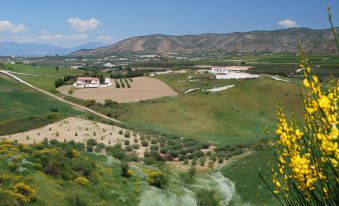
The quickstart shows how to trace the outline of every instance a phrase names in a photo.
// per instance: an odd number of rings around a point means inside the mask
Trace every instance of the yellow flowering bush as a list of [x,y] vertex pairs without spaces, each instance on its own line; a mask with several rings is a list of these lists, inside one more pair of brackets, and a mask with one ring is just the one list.
[[12,189],[8,191],[9,195],[13,197],[19,201],[19,202],[24,203],[28,203],[34,201],[36,197],[36,192],[33,188],[28,185],[27,185],[24,183],[16,183],[12,188]]
[[18,153],[18,148],[17,148],[15,143],[13,141],[9,140],[0,140],[0,160],[4,157],[10,157]]
[[332,78],[328,84],[321,85],[316,74],[313,74],[301,48],[301,62],[300,67],[305,68],[303,84],[306,94],[303,98],[304,102],[304,124],[298,124],[293,114],[289,122],[284,114],[282,106],[278,108],[278,122],[276,132],[278,139],[273,145],[273,149],[277,159],[277,169],[272,169],[274,187],[273,192],[283,205],[337,205],[339,201],[339,168],[338,125],[338,105],[339,83],[337,79]]
[[78,178],[74,179],[74,182],[79,185],[82,186],[84,186],[88,184],[89,182],[89,180],[87,178],[83,177],[76,177]]
[[165,176],[162,172],[158,171],[152,171],[148,176],[147,181],[150,185],[161,188],[166,182],[166,180],[167,180]]
[[[339,84],[338,79],[333,78],[327,83],[321,84],[316,74],[312,71],[307,59],[305,57],[303,49],[300,47],[300,55],[301,61],[299,67],[304,69],[303,90],[307,94],[303,95],[304,117],[302,123],[297,122],[293,114],[289,122],[284,114],[282,106],[278,108],[278,122],[276,132],[278,138],[276,142],[272,143],[272,147],[277,161],[277,165],[276,169],[272,169],[272,177],[274,188],[270,187],[273,193],[282,205],[303,205],[307,206],[330,205],[339,205],[339,149],[338,145],[339,141],[338,136],[338,106]],[[330,8],[328,8],[329,14],[329,19],[336,42],[337,49],[339,52],[339,42],[337,37],[336,30],[333,26]]]

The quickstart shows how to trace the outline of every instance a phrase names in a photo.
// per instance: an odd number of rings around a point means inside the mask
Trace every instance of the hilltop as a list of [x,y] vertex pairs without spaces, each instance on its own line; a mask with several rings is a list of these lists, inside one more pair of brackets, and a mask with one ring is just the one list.
[[316,30],[305,28],[290,28],[281,30],[269,31],[262,31],[240,32],[224,34],[216,34],[210,33],[195,35],[191,35],[175,36],[158,34],[134,37],[123,40],[106,47],[101,48],[77,51],[71,54],[73,56],[98,55],[107,55],[119,53],[162,54],[173,52],[186,54],[193,53],[210,53],[214,52],[233,53],[297,53],[297,43],[302,40],[305,48],[305,52],[310,53],[335,53],[335,46],[333,43],[333,37],[330,29]]

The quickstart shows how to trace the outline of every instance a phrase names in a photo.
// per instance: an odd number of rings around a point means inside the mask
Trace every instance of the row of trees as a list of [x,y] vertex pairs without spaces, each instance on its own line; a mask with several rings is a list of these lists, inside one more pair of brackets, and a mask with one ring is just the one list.
[[55,88],[57,88],[63,85],[67,82],[68,82],[72,80],[74,81],[76,77],[72,75],[65,75],[64,77],[60,78],[59,77],[56,81],[55,79]]

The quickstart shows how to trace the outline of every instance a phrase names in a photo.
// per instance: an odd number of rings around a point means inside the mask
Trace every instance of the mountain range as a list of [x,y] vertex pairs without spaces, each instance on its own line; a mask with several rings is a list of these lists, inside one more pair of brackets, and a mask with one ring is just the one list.
[[239,53],[247,54],[252,53],[296,53],[298,50],[297,44],[301,40],[306,53],[334,53],[336,50],[332,31],[328,29],[317,30],[305,28],[291,28],[271,31],[234,32],[236,33],[221,34],[205,33],[207,34],[177,36],[157,34],[145,36],[132,37],[118,42],[106,47],[93,49],[80,50],[70,54],[74,56],[95,55],[108,55],[122,53],[151,54],[162,54],[171,52],[180,53],[208,53],[212,52]]
[[49,55],[51,56],[58,55],[67,55],[73,52],[84,49],[93,49],[101,47],[108,46],[107,45],[101,42],[93,42],[85,44],[72,48],[64,48],[56,46],[49,44],[27,43],[7,42],[0,42],[0,56],[14,56],[33,57],[37,57]]

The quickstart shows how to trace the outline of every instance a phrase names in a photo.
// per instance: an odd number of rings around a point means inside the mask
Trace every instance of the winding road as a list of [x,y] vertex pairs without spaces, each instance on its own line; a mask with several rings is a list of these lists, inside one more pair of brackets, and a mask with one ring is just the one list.
[[109,117],[84,106],[79,104],[74,103],[64,99],[63,98],[53,94],[34,86],[18,77],[12,74],[10,71],[0,70],[0,74],[1,73],[14,79],[20,82],[21,83],[26,85],[33,89],[34,89],[40,92],[58,100],[65,103],[70,105],[75,108],[85,111],[86,111],[100,117],[104,118],[104,119],[112,121],[116,123],[124,123],[116,119]]

